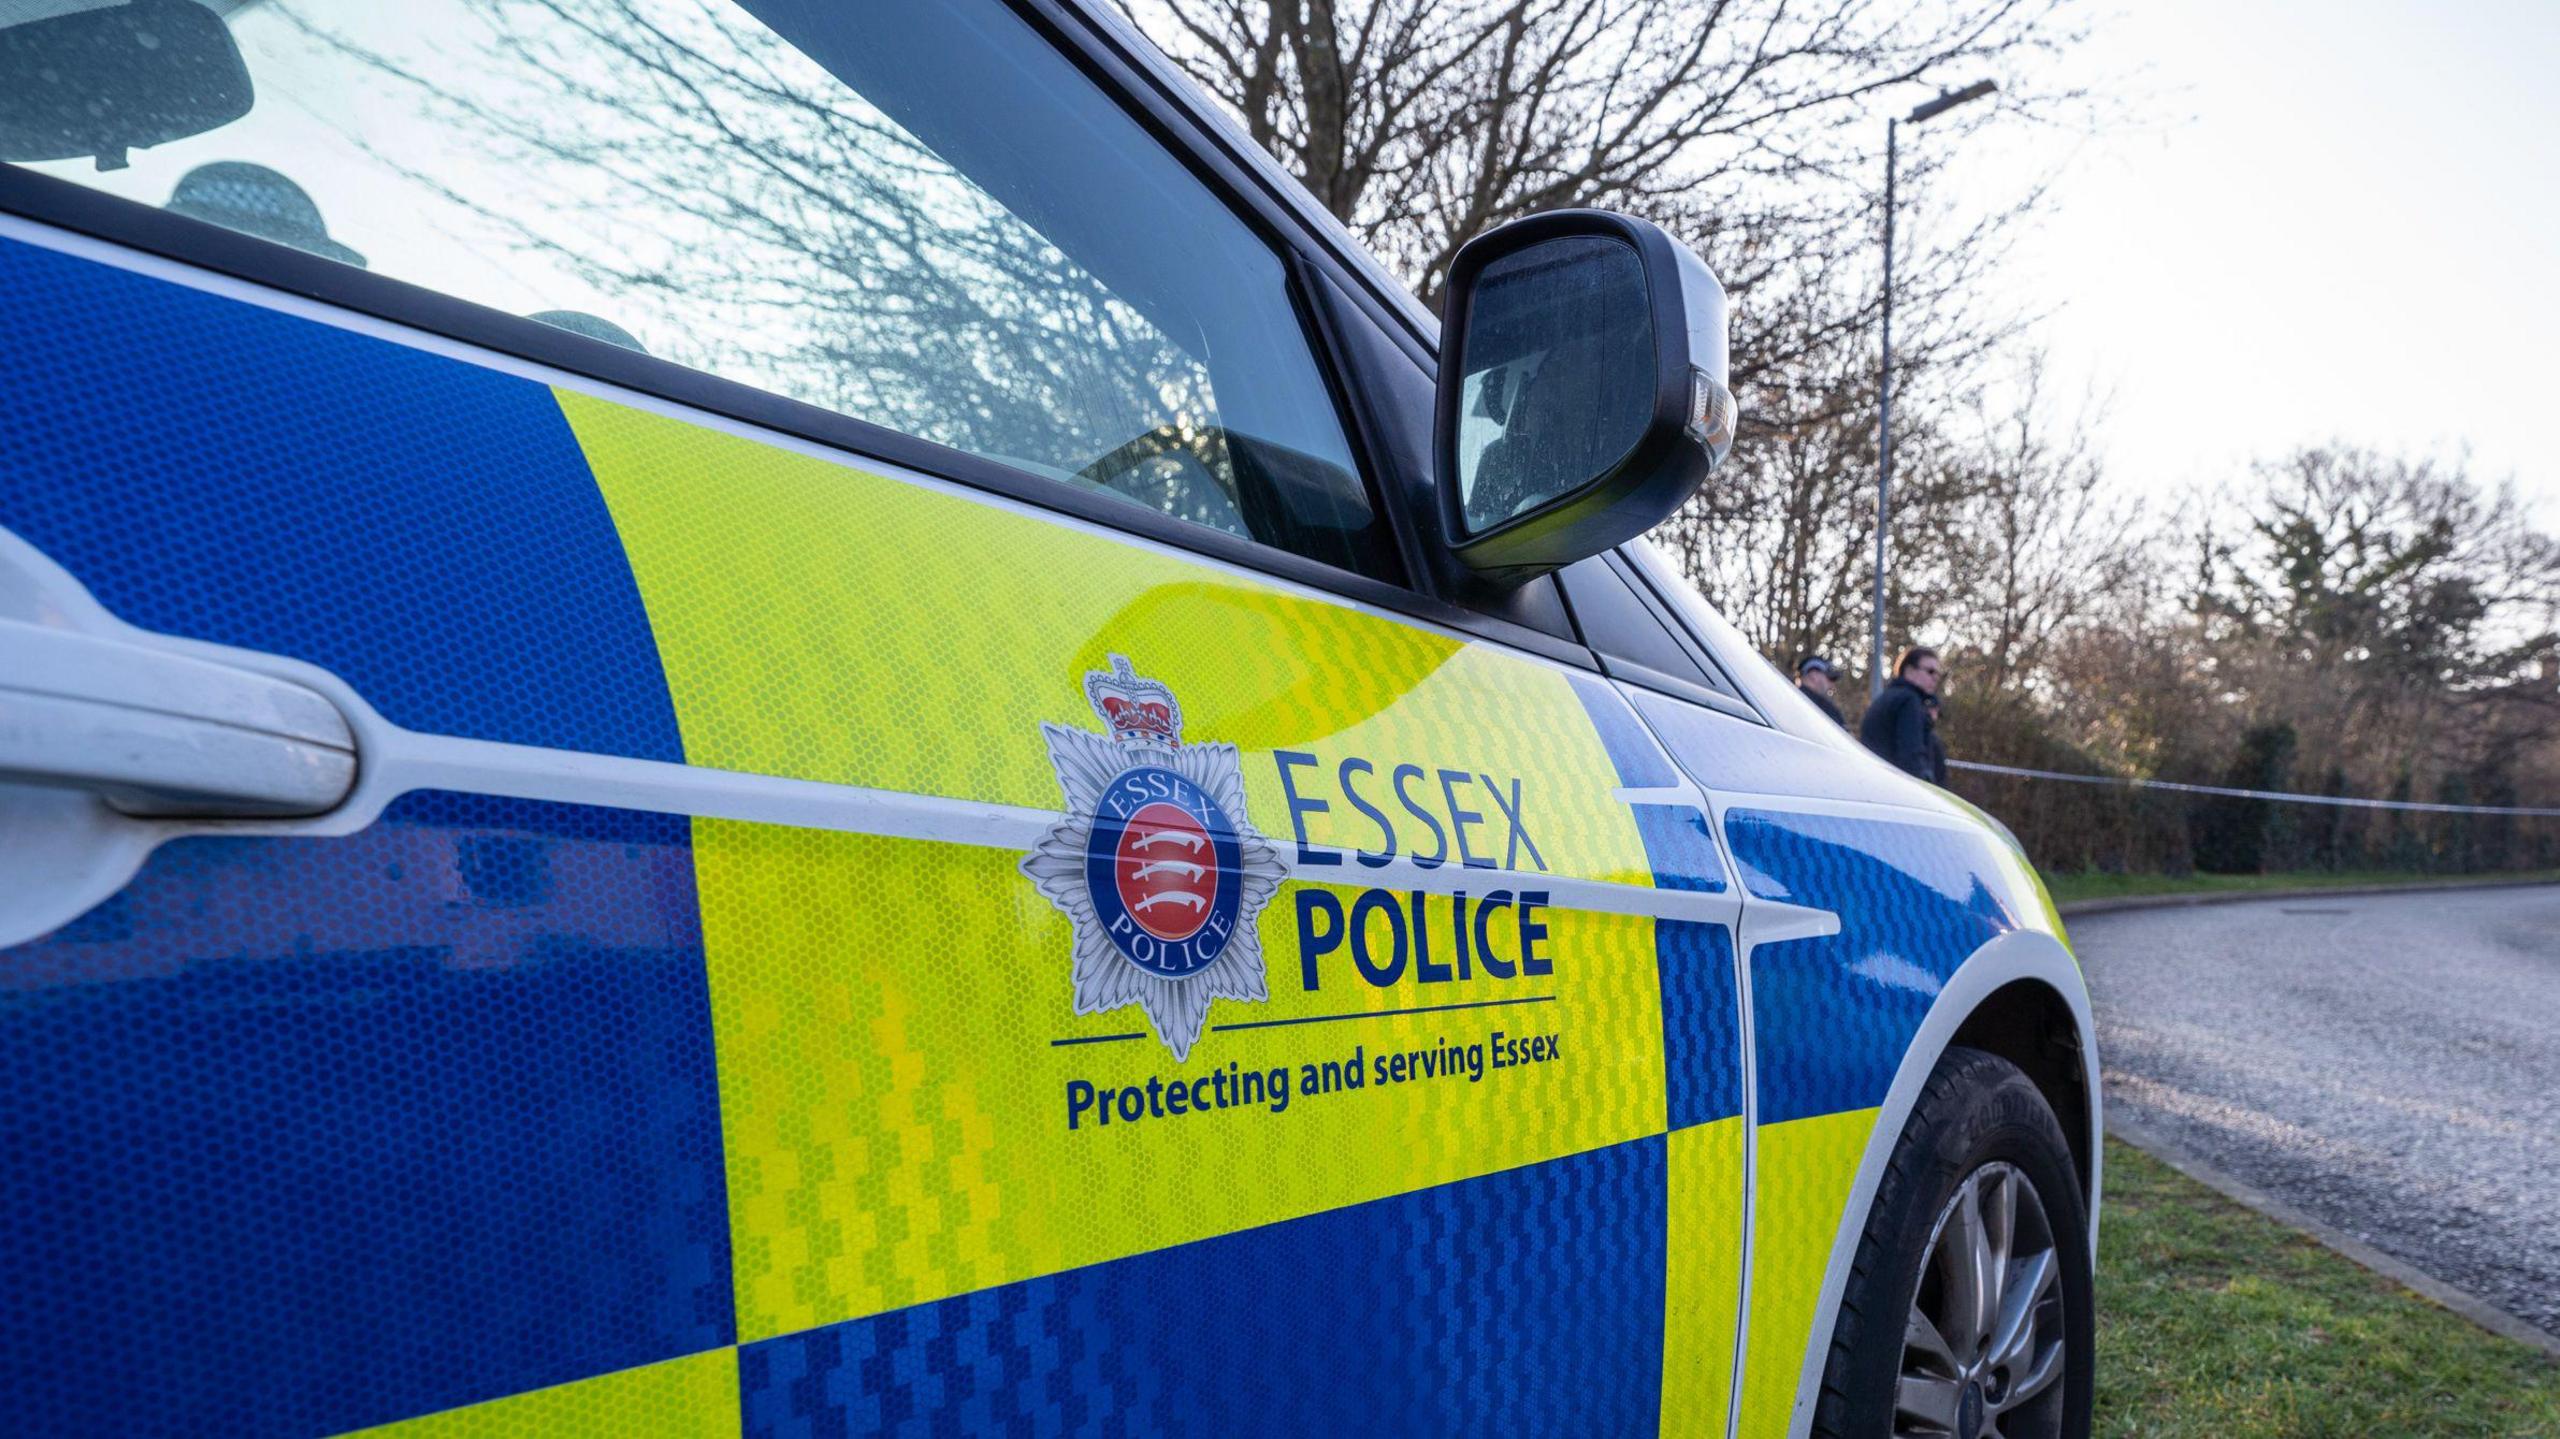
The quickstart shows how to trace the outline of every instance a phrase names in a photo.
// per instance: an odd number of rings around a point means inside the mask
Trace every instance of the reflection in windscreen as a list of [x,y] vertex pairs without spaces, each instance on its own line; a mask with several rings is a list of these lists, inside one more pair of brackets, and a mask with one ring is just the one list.
[[[1025,177],[1096,148],[1049,118],[1041,135],[925,97],[964,92],[930,69],[971,67],[960,45],[921,43],[934,27],[990,26],[987,17],[926,19],[801,3],[756,6],[772,23],[933,125],[941,143],[1007,188],[1008,207],[872,101],[740,7],[708,0],[415,0],[401,5],[254,0],[228,14],[258,95],[248,117],[202,136],[134,153],[132,169],[107,173],[75,160],[39,168],[473,300],[1238,533],[1252,532],[1232,450],[1255,442],[1339,474],[1255,521],[1346,533],[1369,523],[1336,421],[1288,309],[1277,260],[1229,215],[1124,157],[1070,159],[1106,174],[1026,210]],[[976,109],[1018,105],[1035,120],[1080,97],[992,83]],[[1109,261],[1110,287],[1048,236]],[[1067,115],[1088,128],[1127,120]]]

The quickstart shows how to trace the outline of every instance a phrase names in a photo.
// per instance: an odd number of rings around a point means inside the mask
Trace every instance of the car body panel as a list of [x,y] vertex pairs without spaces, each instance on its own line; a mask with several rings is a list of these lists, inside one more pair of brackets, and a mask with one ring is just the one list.
[[[974,1395],[1036,1407],[1072,1376],[1077,1412],[1295,1425],[1271,1400],[1334,1373],[1373,1417],[1438,1426],[1495,1402],[1569,1422],[1660,1420],[1666,1312],[1689,1344],[1682,1400],[1720,1411],[1737,1304],[1743,1097],[1728,933],[1739,901],[1702,818],[1618,797],[1669,770],[1614,689],[1538,660],[935,483],[877,473],[712,425],[411,350],[424,383],[339,385],[395,339],[270,310],[195,322],[218,339],[183,368],[224,374],[223,344],[280,355],[250,416],[102,386],[64,351],[38,357],[68,380],[15,392],[0,431],[173,430],[329,483],[200,487],[181,505],[164,448],[68,488],[50,463],[14,467],[0,519],[99,597],[200,645],[327,680],[364,719],[369,790],[320,835],[250,824],[164,843],[116,899],[0,958],[0,1020],[29,1064],[18,1133],[45,1158],[18,1207],[60,1228],[26,1273],[9,1352],[81,1338],[8,1401],[30,1428],[336,1430],[505,1396],[737,1346],[741,1422],[758,1432],[803,1420],[812,1384],[858,1429]],[[1562,1029],[1590,1057],[1101,1130],[1061,1122],[1068,1083],[1140,1084],[1169,1066],[1129,1011],[1078,1016],[1064,981],[1070,927],[1018,874],[1025,832],[1061,803],[1041,725],[1077,725],[1084,678],[1126,648],[1179,695],[1189,738],[1238,746],[1251,824],[1291,849],[1294,874],[1260,921],[1272,999],[1219,1020],[1191,1067],[1296,1065]],[[624,656],[601,695],[663,685],[688,773],[708,791],[773,784],[911,797],[941,817],[797,824],[635,807],[626,776],[673,767],[663,732],[593,731],[578,750],[437,708],[437,678],[383,665],[379,633],[417,622],[398,567],[323,596],[334,632],[237,621],[246,601],[347,563],[342,548],[255,540],[474,480],[611,530],[650,625],[652,665]],[[1364,984],[1338,950],[1308,970],[1297,892],[1384,893],[1442,934],[1461,895],[1543,894],[1551,982],[1471,977]],[[495,460],[340,465],[238,426],[301,415],[353,450],[460,392],[563,418]],[[970,1371],[945,1342],[978,1326],[996,1351],[1086,1295],[1082,1344],[1153,1355],[1217,1293],[1268,1341],[1088,1372],[1076,1344]],[[594,804],[414,790],[382,736],[568,769],[550,788]],[[119,591],[118,513],[217,509],[236,498],[248,514],[154,590]],[[9,240],[0,263],[96,269],[53,282],[144,317],[245,302]],[[613,656],[610,626],[571,663],[518,653],[516,683],[558,694]],[[1441,1340],[1460,1314],[1546,1359],[1488,1391],[1493,1353]],[[95,1023],[152,1046],[186,1034],[188,1063],[166,1073],[121,1047],[65,1062]],[[528,542],[511,559],[566,590],[595,569],[574,545]],[[1352,794],[1408,771],[1430,779],[1398,790],[1395,856]],[[325,1205],[302,1177],[326,1171],[376,1207]],[[1672,1186],[1705,1256],[1668,1249]],[[138,1277],[185,1255],[188,1282],[151,1293]],[[142,1122],[215,1105],[230,1126]],[[584,1221],[523,1205],[528,1184]],[[106,324],[95,346],[148,345]],[[316,1054],[302,1034],[349,1025]]]
[[[1803,1433],[1867,1201],[1922,1082],[1966,1015],[2003,983],[2048,985],[2089,1048],[2086,1002],[2043,887],[1995,827],[1832,733],[1641,545],[1629,548],[1740,692],[1724,710],[1610,678],[1572,641],[1001,473],[708,383],[675,391],[631,357],[510,343],[506,319],[452,303],[396,323],[403,296],[231,275],[0,215],[0,577],[44,596],[47,618],[309,684],[345,712],[362,756],[353,797],[312,820],[99,820],[115,834],[42,932],[0,947],[0,1213],[20,1236],[0,1259],[0,1428],[40,1432],[740,1433],[1519,1428],[1535,1432]],[[1219,997],[1179,1043],[1157,1010],[1084,987],[1078,924],[1028,862],[1079,825],[1072,757],[1116,744],[1092,683],[1125,673],[1179,702],[1180,755],[1235,778],[1240,841],[1268,844],[1274,885],[1245,916],[1267,998]],[[1259,1097],[1104,1121],[1103,1096],[1222,1075]],[[1451,1071],[1496,1033],[1563,1036],[1557,1059]],[[1201,130],[1241,145],[1137,48],[1083,60],[1145,71]],[[1367,295],[1380,272],[1324,220],[1310,242]],[[1080,6],[1032,5],[1048,34],[1133,38]],[[1430,320],[1370,295],[1411,353]],[[1266,159],[1234,163],[1300,210]]]

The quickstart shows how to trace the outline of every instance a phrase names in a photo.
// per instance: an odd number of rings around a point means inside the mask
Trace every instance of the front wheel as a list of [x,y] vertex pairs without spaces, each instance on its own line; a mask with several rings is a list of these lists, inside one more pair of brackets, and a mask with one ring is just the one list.
[[1987,1052],[1958,1048],[1943,1057],[1916,1105],[1880,1185],[1843,1295],[1813,1433],[1839,1439],[2078,1439],[2089,1433],[2094,1365],[2089,1230],[2078,1177],[2058,1122],[2034,1084],[2013,1065]]

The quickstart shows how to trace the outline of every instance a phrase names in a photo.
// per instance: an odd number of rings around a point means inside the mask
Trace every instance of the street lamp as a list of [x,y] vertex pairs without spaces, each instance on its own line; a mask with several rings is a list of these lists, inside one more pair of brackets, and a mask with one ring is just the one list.
[[1890,416],[1892,280],[1897,141],[1899,123],[1920,124],[1956,106],[1995,93],[1996,82],[1985,79],[1955,91],[1942,91],[1937,97],[1914,108],[1901,122],[1889,119],[1885,199],[1882,338],[1882,356],[1879,379],[1879,458],[1870,679],[1870,699],[1881,693],[1885,680],[1885,596],[1891,472]]

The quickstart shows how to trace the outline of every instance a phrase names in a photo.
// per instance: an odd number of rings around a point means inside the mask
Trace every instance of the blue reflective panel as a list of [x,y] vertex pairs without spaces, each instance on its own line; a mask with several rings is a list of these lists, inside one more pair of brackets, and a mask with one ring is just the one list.
[[336,839],[195,838],[166,845],[121,895],[48,938],[0,952],[0,1095],[0,1433],[325,1433],[513,1393],[730,1343],[733,1333],[727,1217],[709,1015],[686,820],[674,816],[419,793],[358,834]]
[[1742,1113],[1739,1059],[1739,1003],[1731,937],[1725,926],[1681,921],[1660,921],[1656,929],[1664,1040],[1668,1126],[1674,1130]]
[[1694,806],[1640,804],[1631,807],[1659,888],[1721,894],[1727,887],[1723,863],[1708,832],[1706,817]]
[[1607,679],[1581,671],[1566,672],[1618,775],[1620,784],[1632,788],[1661,788],[1678,786],[1681,778],[1648,732],[1644,724]]
[[1727,813],[1726,832],[1748,891],[1759,897],[1835,912],[1842,926],[1835,936],[1757,946],[1752,957],[1754,1032],[1758,1054],[1758,1120],[1769,1123],[1880,1105],[1913,1035],[1948,977],[1982,944],[2020,925],[1986,881],[1997,872],[1990,839],[1947,828],[1767,811],[1737,810]]
[[1511,1435],[1652,1433],[1659,1419],[1668,1186],[1663,1139],[1653,1138],[746,1346],[739,1357],[745,1429],[749,1436],[1005,1434],[1320,1435],[1324,1434]]
[[49,555],[122,619],[147,629],[282,654],[334,670],[395,724],[465,737],[667,760],[684,758],[654,639],[610,516],[558,405],[545,385],[17,242],[0,239],[0,524]]
[[[1713,893],[1726,889],[1724,865],[1707,830],[1705,817],[1694,806],[1637,804],[1630,807],[1658,887]],[[1620,785],[1627,788],[1677,788],[1683,781],[1637,715],[1608,680],[1575,671],[1568,676],[1617,773]]]
[[[1732,937],[1724,925],[1657,919],[1655,943],[1662,1009],[1668,1126],[1675,1129],[1741,1114],[1740,1003]],[[1657,888],[1721,894],[1728,886],[1725,868],[1701,812],[1691,805],[1630,805]],[[1682,780],[1617,689],[1597,676],[1577,673],[1570,677],[1625,787],[1675,788]]]

